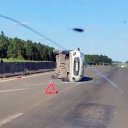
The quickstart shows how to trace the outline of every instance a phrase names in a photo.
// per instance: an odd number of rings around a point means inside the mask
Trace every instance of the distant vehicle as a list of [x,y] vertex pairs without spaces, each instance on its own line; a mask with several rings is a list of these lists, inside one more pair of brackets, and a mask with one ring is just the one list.
[[121,68],[124,68],[126,66],[122,65],[121,64]]
[[84,72],[84,54],[80,52],[79,48],[78,50],[72,50],[58,51],[54,51],[54,52],[56,55],[56,68],[55,73],[57,77],[58,78],[62,79],[64,81],[71,81],[69,82],[75,81],[79,81],[83,78]]

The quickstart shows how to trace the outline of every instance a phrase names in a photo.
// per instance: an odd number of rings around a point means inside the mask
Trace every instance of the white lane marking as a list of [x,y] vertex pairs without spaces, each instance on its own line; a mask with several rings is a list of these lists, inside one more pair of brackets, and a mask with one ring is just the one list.
[[61,81],[61,82],[58,83],[60,84],[72,84],[74,82],[65,82]]
[[[63,94],[65,91],[70,90],[70,89],[75,87],[83,83],[84,82],[80,82],[76,84],[68,87],[68,88],[65,89],[60,92],[59,93],[59,94]],[[48,101],[55,97],[56,96],[58,95],[54,95],[54,96],[49,98],[43,102],[43,103]],[[44,116],[52,112],[52,110],[49,111],[45,113],[44,112]],[[33,107],[38,107],[36,106],[41,104],[42,103],[38,104],[34,104],[36,105]],[[56,106],[53,108],[56,109]]]
[[82,84],[82,82],[78,82],[78,83],[74,85],[77,86],[81,84]]
[[23,115],[25,113],[17,113],[15,114],[10,116],[5,119],[1,120],[0,123],[0,127],[1,127],[7,123],[13,120],[14,119],[15,119]]
[[[67,88],[56,94],[53,94],[53,96],[46,99],[40,102],[38,102],[28,107],[24,112],[30,111],[30,110],[35,108],[36,107],[37,107],[43,103],[44,103],[52,99],[59,94],[61,94],[66,91],[76,86],[74,85],[75,86],[71,86]],[[42,93],[45,94],[45,92]]]
[[124,93],[124,91],[120,88],[116,85],[118,84],[116,84],[108,78],[106,76],[102,75],[103,78],[107,80],[110,84],[116,88],[118,88],[121,93]]
[[118,89],[119,89],[119,90],[123,95],[124,91],[120,88],[119,88],[117,84],[116,84],[112,81],[99,71],[94,68],[91,69],[95,69],[94,70],[97,74],[98,75],[99,75],[109,82],[112,86]]
[[0,90],[0,93],[9,92],[21,91],[29,89],[32,89],[30,88],[23,88],[19,89],[15,89],[5,90]]
[[97,76],[101,76],[100,75],[98,72],[97,74],[93,75],[93,78]]
[[[49,72],[45,73],[39,74],[27,76],[20,76],[23,77],[18,79],[25,79],[33,77],[42,76],[49,74],[53,73],[52,72]],[[15,78],[5,79],[1,80],[0,83],[5,82],[16,80],[16,76]]]
[[[25,113],[17,113],[13,115],[8,117],[7,118],[0,121],[0,127],[13,120],[14,119],[15,119],[23,115]],[[50,98],[47,99],[42,101],[43,102],[38,102],[27,108],[25,112],[30,110],[36,107],[37,107],[43,103],[44,103],[50,100],[56,96],[55,94],[53,97],[48,97]],[[82,82],[80,82],[76,84],[65,89],[58,93],[60,94],[64,93],[66,91],[71,89],[72,88],[77,86],[78,85],[82,84]],[[16,91],[20,90],[24,90],[22,89],[15,89],[15,91],[18,90]],[[14,91],[12,90],[7,90],[10,91]]]
[[[36,107],[37,107],[43,103],[44,103],[52,99],[56,96],[60,94],[62,94],[66,91],[71,89],[72,88],[77,86],[77,84],[70,86],[60,92],[56,94],[53,94],[53,96],[46,99],[40,102],[38,102],[28,107],[25,112],[30,110]],[[45,94],[45,92],[42,93]],[[79,84],[81,84],[80,82]]]
[[[41,81],[43,83],[36,83],[30,85],[42,85],[52,83],[56,82],[52,80],[48,80],[50,81],[43,81],[45,82]],[[25,85],[28,85],[26,82]]]
[[[0,127],[1,127],[7,123],[23,115],[25,113],[17,113],[13,115],[8,117],[7,118],[0,121]],[[34,104],[27,108],[24,112],[28,111],[36,107],[37,107],[43,103],[44,103],[50,100],[56,96],[55,94],[53,97],[48,97],[50,98],[47,99],[42,101],[43,102],[38,102]],[[81,84],[84,82],[80,82],[76,84],[65,89],[58,93],[61,94],[66,91],[71,89],[72,88],[76,87],[76,86]],[[23,88],[25,89],[20,89],[8,90],[4,90],[4,92],[7,91],[18,91],[28,89],[30,88]]]
[[83,82],[77,82],[77,84],[74,84],[77,86],[83,83],[84,84],[94,83],[93,82],[93,80],[89,81]]
[[[1,127],[7,123],[23,115],[25,113],[17,113],[13,115],[8,117],[7,118],[0,121],[0,127]],[[53,97],[48,97],[50,98],[47,99],[42,101],[43,102],[38,102],[31,106],[26,109],[25,112],[30,110],[36,107],[37,107],[43,103],[44,103],[50,100],[56,96],[55,94]],[[82,82],[78,83],[65,89],[58,93],[60,94],[64,93],[66,91],[71,89],[72,88],[77,86],[78,85],[82,84]]]

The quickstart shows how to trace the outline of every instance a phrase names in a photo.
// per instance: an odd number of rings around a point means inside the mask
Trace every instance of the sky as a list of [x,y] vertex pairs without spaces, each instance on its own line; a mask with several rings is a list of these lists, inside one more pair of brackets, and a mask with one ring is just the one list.
[[[23,24],[27,25],[32,28],[49,38],[55,42],[56,42],[66,49],[70,50],[74,50],[79,47],[84,54],[91,54],[106,55],[111,58],[115,61],[120,61],[124,62],[128,60],[128,0],[0,0],[0,15],[8,16],[19,21]],[[55,48],[56,49],[63,50],[59,47],[48,40],[17,24],[9,20],[0,17],[0,31],[3,31],[6,36],[12,37],[16,37],[20,38],[24,40],[31,40],[36,42],[40,42]],[[76,32],[71,29],[73,28],[80,28],[85,29],[83,33]]]

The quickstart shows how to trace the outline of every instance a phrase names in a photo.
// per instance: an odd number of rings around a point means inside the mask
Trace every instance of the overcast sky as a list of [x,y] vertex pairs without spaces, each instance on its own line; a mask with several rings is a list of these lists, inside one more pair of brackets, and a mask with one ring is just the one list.
[[[67,49],[77,49],[79,46],[84,54],[99,54],[106,55],[114,60],[126,62],[128,59],[128,0],[0,0],[0,14],[11,17],[19,21],[24,24],[29,26],[38,31],[44,35],[58,43]],[[0,31],[4,31],[5,35],[12,37],[17,37],[26,40],[30,39],[37,42],[41,42],[45,44],[56,48],[61,49],[47,40],[24,28],[11,21],[4,19],[0,17]],[[85,30],[82,34],[71,30],[75,27],[83,28]]]

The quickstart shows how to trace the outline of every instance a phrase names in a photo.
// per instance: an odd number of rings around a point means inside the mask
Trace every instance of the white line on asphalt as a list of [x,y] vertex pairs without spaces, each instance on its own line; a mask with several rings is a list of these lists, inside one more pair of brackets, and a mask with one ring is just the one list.
[[78,82],[78,83],[74,85],[77,86],[81,84],[82,84],[82,82]]
[[[43,103],[44,103],[50,100],[56,96],[55,94],[53,97],[48,97],[50,98],[47,99],[42,101],[43,102],[38,102],[32,105],[26,109],[26,111],[25,110],[24,113],[17,113],[8,117],[7,118],[0,121],[0,127],[1,127],[7,123],[13,120],[14,119],[15,119],[21,116],[27,111],[31,110],[32,109],[36,107],[37,107]],[[80,82],[78,83],[73,86],[71,86],[65,89],[58,93],[61,94],[66,91],[72,88],[77,86],[78,85],[82,84],[82,82]],[[25,88],[24,89],[20,89],[10,90],[3,90],[6,91],[13,91],[24,90]],[[26,89],[27,89],[27,88],[26,87]]]
[[13,120],[14,119],[15,119],[23,115],[25,113],[17,113],[15,114],[10,116],[5,119],[1,120],[0,123],[0,127],[1,127],[7,123]]
[[116,84],[112,81],[99,71],[94,68],[91,68],[95,70],[94,71],[106,80],[114,87],[118,89],[119,89],[119,90],[123,95],[124,91],[120,88],[119,88],[117,84]]
[[93,74],[93,78],[97,76],[102,76],[98,73],[94,75]]
[[81,82],[78,82],[76,85],[76,86],[82,84],[82,83],[85,84],[93,83],[94,81],[92,79],[91,81],[87,81],[83,82],[85,81]]
[[[27,76],[20,76],[23,77],[18,79],[25,79],[33,77],[41,76],[49,74],[51,74],[51,72],[49,72],[45,73],[39,74]],[[5,82],[16,80],[16,76],[15,78],[5,79],[1,80],[0,83]]]
[[30,88],[23,88],[19,89],[15,89],[5,90],[0,90],[0,93],[9,92],[21,91],[29,89],[32,89]]
[[116,88],[118,88],[121,93],[124,93],[124,91],[120,88],[112,81],[106,77],[107,76],[102,75],[103,78],[107,80],[110,84]]
[[[49,98],[44,100],[40,102],[38,102],[28,107],[25,112],[30,110],[36,107],[37,107],[43,103],[44,103],[50,100],[56,96],[57,96],[57,94],[61,94],[68,90],[70,90],[72,88],[77,86],[79,84],[74,84],[76,85],[70,86],[67,88],[56,94],[55,94],[51,97],[49,97]],[[42,93],[45,94],[45,92]],[[81,84],[80,82],[79,85]]]
[[[43,81],[40,83],[36,83],[30,85],[42,85],[50,83],[54,83],[56,81],[50,80],[49,81],[45,82],[47,81]],[[27,83],[26,85],[28,85]]]

